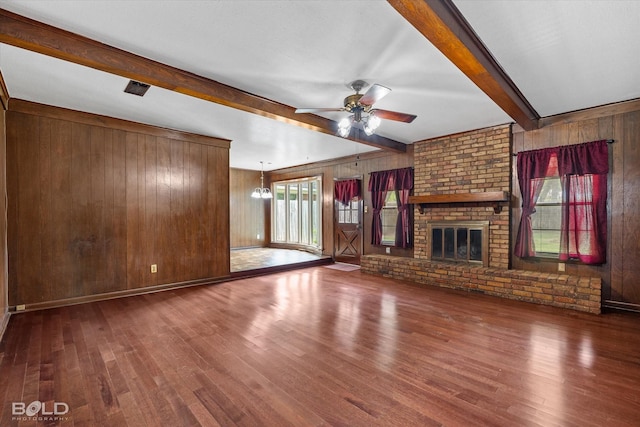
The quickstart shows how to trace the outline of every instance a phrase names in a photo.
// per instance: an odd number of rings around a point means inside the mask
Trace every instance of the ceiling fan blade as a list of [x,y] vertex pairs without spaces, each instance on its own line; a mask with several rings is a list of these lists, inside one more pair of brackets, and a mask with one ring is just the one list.
[[407,123],[411,123],[417,116],[415,115],[407,114],[399,112],[377,109],[375,109],[370,111],[375,114],[375,116],[379,117],[383,119],[398,121]]
[[370,106],[381,99],[389,93],[392,90],[386,87],[377,84],[373,84],[367,91],[359,100],[359,104],[364,105]]
[[344,108],[300,108],[295,110],[295,113],[308,113],[327,112],[335,112],[344,111]]

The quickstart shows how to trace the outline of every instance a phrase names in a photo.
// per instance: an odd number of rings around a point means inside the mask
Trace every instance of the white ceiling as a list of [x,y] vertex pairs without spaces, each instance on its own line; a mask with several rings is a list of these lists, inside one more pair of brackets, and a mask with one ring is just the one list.
[[455,0],[456,5],[507,73],[539,114],[543,117],[636,98],[640,97],[640,81],[638,75],[640,61],[640,0],[605,0],[519,1],[497,0],[489,1]]
[[[301,107],[342,107],[342,99],[353,92],[346,85],[357,78],[390,87],[393,91],[377,103],[375,107],[418,115],[412,124],[384,121],[378,134],[405,143],[513,121],[384,0],[214,1],[83,0],[15,1],[0,0],[0,7],[10,11],[296,108]],[[640,97],[637,75],[640,60],[640,1],[490,1],[454,0],[456,6],[541,117]],[[128,79],[6,45],[0,45],[0,66],[11,97],[232,140],[230,158],[232,168],[259,169],[262,160],[268,170],[372,151],[372,147],[152,86],[143,98],[122,93]],[[324,116],[337,121],[344,113],[328,113]]]

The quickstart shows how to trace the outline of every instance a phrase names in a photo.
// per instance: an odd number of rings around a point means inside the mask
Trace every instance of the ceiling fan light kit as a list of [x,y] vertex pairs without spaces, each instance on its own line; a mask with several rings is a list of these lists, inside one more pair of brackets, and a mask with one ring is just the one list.
[[345,138],[349,135],[351,128],[352,120],[353,116],[349,116],[351,117],[346,117],[340,120],[338,124],[338,132],[339,136]]
[[378,127],[379,127],[381,123],[381,119],[377,116],[372,113],[371,113],[364,123],[363,127],[365,132],[368,136],[373,135]]
[[381,119],[385,119],[409,123],[417,117],[414,115],[387,110],[373,109],[373,104],[378,101],[391,92],[390,88],[377,84],[372,85],[364,94],[360,94],[361,90],[369,84],[362,80],[355,80],[348,85],[357,93],[348,96],[344,99],[342,108],[302,108],[295,111],[297,113],[312,113],[321,112],[344,111],[351,113],[351,115],[340,120],[338,124],[338,135],[345,138],[349,136],[351,128],[354,123],[360,123],[366,135],[372,136],[381,123]]

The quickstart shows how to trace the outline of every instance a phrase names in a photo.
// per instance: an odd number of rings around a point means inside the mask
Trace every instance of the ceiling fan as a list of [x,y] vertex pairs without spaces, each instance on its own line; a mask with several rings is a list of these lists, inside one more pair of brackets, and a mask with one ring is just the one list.
[[380,119],[384,119],[403,122],[410,123],[418,116],[393,111],[373,108],[373,104],[381,99],[392,90],[379,84],[373,84],[363,95],[359,92],[369,84],[362,80],[355,80],[348,85],[357,93],[347,96],[344,100],[344,106],[340,108],[300,108],[295,110],[295,113],[308,113],[345,111],[351,113],[351,115],[341,120],[338,125],[338,134],[343,137],[348,136],[353,123],[362,123],[364,131],[368,135],[372,135],[380,124]]

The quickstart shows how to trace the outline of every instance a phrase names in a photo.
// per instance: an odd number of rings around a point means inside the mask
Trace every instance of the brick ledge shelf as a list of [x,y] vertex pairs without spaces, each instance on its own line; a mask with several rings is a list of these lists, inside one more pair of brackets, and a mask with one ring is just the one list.
[[411,281],[420,284],[462,290],[479,292],[493,296],[570,309],[597,314],[601,313],[601,279],[593,277],[581,277],[562,274],[555,274],[518,270],[510,270],[444,263],[412,258],[407,258],[384,255],[363,255],[361,259],[361,271],[366,273],[396,279]]
[[494,192],[461,193],[447,194],[440,194],[416,196],[410,196],[408,200],[410,204],[415,204],[419,205],[419,210],[422,215],[426,207],[435,204],[479,203],[491,203],[496,214],[500,213],[502,209],[502,203],[509,201],[509,192],[503,191],[498,191]]

